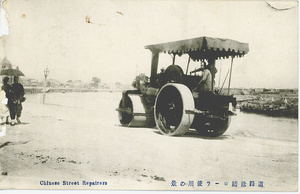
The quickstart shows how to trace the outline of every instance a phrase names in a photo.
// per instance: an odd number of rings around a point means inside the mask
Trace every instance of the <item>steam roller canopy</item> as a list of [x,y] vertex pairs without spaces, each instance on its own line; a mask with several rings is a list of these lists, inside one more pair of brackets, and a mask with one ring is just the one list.
[[155,103],[154,114],[155,121],[158,128],[162,134],[171,136],[182,135],[186,133],[189,129],[192,123],[194,118],[194,114],[188,114],[185,110],[194,110],[195,108],[194,100],[191,92],[187,86],[181,84],[169,83],[164,86],[160,91],[157,96]]
[[[120,101],[118,113],[119,118],[120,122],[123,126],[136,127],[153,127],[154,125],[153,113],[151,114],[146,114],[145,110],[142,103],[139,95],[131,95],[127,97],[126,98],[125,103],[125,107],[122,106],[122,100]],[[122,109],[124,111],[119,111]]]

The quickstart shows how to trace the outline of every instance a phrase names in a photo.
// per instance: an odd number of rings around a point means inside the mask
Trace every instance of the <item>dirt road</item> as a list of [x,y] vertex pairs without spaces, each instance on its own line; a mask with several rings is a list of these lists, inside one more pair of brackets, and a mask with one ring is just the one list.
[[233,119],[230,127],[224,135],[217,138],[209,138],[201,137],[194,131],[180,137],[170,137],[161,135],[156,128],[130,128],[119,126],[116,109],[121,95],[117,93],[96,93],[84,94],[76,93],[50,94],[46,98],[47,104],[40,104],[40,95],[28,95],[24,107],[21,125],[7,126],[7,135],[0,138],[0,189],[97,189],[112,190],[116,189],[151,190],[230,190],[253,191],[296,191],[298,180],[298,119],[277,119],[269,117],[241,113]]

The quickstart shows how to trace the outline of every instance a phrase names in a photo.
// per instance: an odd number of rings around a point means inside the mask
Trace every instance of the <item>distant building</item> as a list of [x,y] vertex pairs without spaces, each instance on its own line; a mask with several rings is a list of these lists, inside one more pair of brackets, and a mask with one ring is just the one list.
[[26,88],[26,86],[29,87],[34,87],[38,86],[38,80],[34,79],[26,78],[22,77],[20,80],[21,84],[23,84]]
[[279,92],[284,93],[293,93],[295,91],[292,89],[279,89]]
[[243,88],[241,92],[242,95],[246,95],[250,94],[250,90],[246,89]]
[[73,87],[79,88],[83,87],[83,82],[80,80],[76,80],[72,82]]
[[12,63],[11,65],[10,61],[7,61],[9,60],[5,57],[1,62],[0,64],[1,68],[1,71],[7,69],[11,69],[12,67]]
[[125,90],[132,89],[132,86],[130,85],[125,85],[120,82],[115,82],[113,89],[115,91],[121,91]]
[[260,93],[264,92],[264,88],[256,88],[255,87],[254,92],[259,93]]
[[30,85],[36,87],[38,84],[38,80],[36,80],[32,79],[30,83]]
[[46,82],[50,83],[50,86],[53,87],[59,87],[61,84],[61,82],[57,80],[53,79],[50,79]]
[[[235,94],[233,95],[238,95],[243,94],[243,89],[241,88],[230,88],[229,93],[230,95]],[[226,95],[228,94],[228,88],[222,88],[221,94]]]
[[75,81],[71,80],[68,80],[66,84],[64,84],[65,87],[72,88],[82,88],[87,84],[85,84],[80,80],[73,80]]
[[105,83],[101,83],[100,88],[105,89],[110,89],[111,88],[109,84]]

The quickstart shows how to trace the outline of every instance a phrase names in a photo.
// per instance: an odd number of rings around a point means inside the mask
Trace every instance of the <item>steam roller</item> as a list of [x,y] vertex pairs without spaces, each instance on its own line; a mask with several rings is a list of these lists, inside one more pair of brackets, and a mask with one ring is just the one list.
[[189,129],[192,123],[194,118],[194,114],[186,110],[193,111],[195,106],[193,97],[191,91],[185,85],[173,83],[170,83],[165,85],[159,90],[148,88],[145,95],[136,90],[127,91],[122,94],[123,96],[119,104],[119,108],[117,109],[120,123],[124,126],[139,127],[152,127],[156,126],[162,134],[167,135],[173,136],[182,135],[186,133]]
[[[244,43],[229,39],[202,36],[188,39],[149,45],[144,46],[151,51],[151,67],[150,78],[143,74],[137,75],[132,85],[136,89],[123,91],[121,100],[117,109],[119,117],[120,123],[125,126],[148,127],[152,127],[156,126],[163,135],[174,136],[184,135],[189,129],[193,129],[197,131],[200,136],[217,137],[223,135],[229,127],[230,123],[231,117],[236,115],[233,111],[237,104],[236,99],[230,89],[233,65],[234,58],[241,58],[249,52],[249,47],[248,43]],[[214,86],[215,80],[215,76],[218,71],[216,67],[216,61],[226,59],[230,59],[230,67],[224,79],[223,84],[217,88]],[[158,61],[162,54],[169,54],[172,60],[165,70],[163,67],[159,73],[157,68],[168,65]],[[181,59],[178,64],[175,59],[184,55],[188,59],[186,64],[183,64]],[[222,90],[226,81],[228,81],[228,85],[227,89]],[[205,69],[209,74],[204,74]],[[194,71],[191,67],[195,67]],[[206,83],[206,87],[202,86]]]

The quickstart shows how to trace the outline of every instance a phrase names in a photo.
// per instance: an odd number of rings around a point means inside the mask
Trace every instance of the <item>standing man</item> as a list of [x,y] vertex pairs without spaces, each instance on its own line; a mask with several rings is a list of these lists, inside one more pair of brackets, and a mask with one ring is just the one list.
[[197,99],[196,100],[195,102],[197,107],[200,106],[200,109],[204,109],[208,108],[210,99],[211,98],[211,94],[213,90],[213,84],[212,86],[213,81],[212,79],[212,75],[209,69],[209,67],[210,66],[206,65],[203,72],[202,78],[196,87],[192,90],[193,94],[193,97]]
[[15,117],[17,116],[16,120],[17,120],[18,123],[21,123],[20,119],[22,110],[22,102],[24,102],[24,94],[25,94],[24,90],[23,85],[19,83],[19,78],[18,76],[14,76],[14,82],[11,86],[11,90],[13,98],[13,102],[10,111],[10,115],[12,122],[11,120],[11,125],[15,125]]
[[[13,105],[13,99],[11,90],[11,86],[9,83],[8,85],[9,77],[4,77],[2,81],[3,81],[3,84],[1,89],[5,91],[6,98],[8,99],[7,106],[9,110],[10,113],[11,111],[11,109]],[[8,115],[6,118],[6,124],[10,123],[9,122],[8,119]]]

